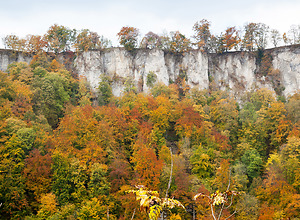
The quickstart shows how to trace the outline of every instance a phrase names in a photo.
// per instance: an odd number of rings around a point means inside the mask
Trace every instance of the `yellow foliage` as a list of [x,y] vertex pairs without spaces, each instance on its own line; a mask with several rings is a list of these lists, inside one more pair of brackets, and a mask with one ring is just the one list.
[[281,163],[281,159],[279,154],[275,153],[273,154],[271,154],[268,159],[266,164],[266,168],[269,172],[270,168],[271,167],[273,166],[271,165],[277,165],[275,164],[279,165]]
[[150,206],[150,202],[151,200],[155,200],[155,201],[159,202],[161,201],[159,197],[158,197],[159,195],[157,191],[149,191],[142,187],[138,190],[129,190],[125,192],[130,193],[135,193],[136,195],[136,200],[140,200],[140,207],[143,208],[148,208]]
[[49,71],[52,72],[57,72],[64,66],[62,65],[58,62],[58,60],[57,62],[54,58],[50,64]]
[[[171,209],[175,207],[175,206],[182,207],[184,210],[185,208],[178,200],[174,199],[165,198],[161,199],[157,196],[160,194],[156,191],[151,191],[147,190],[144,186],[140,185],[142,186],[135,186],[140,189],[136,190],[129,190],[125,192],[130,193],[135,193],[136,195],[136,200],[140,200],[140,207],[142,210],[146,210],[146,211],[150,209],[149,215],[149,219],[152,220],[157,220],[163,207],[165,207]],[[151,201],[155,201],[156,204],[152,205],[151,206]]]
[[155,206],[151,206],[150,209],[149,216],[149,220],[157,220],[160,215],[162,208],[162,207],[158,205],[153,205]]
[[163,199],[162,200],[162,206],[165,207],[172,209],[173,208],[176,206],[181,207],[184,209],[186,208],[182,205],[182,203],[175,199],[165,198]]
[[179,214],[173,214],[170,216],[170,220],[181,220],[182,219]]
[[214,196],[213,205],[219,205],[225,202],[225,200],[223,194],[218,191],[217,190],[215,194],[217,195]]
[[50,216],[56,213],[57,211],[57,204],[55,195],[53,193],[49,193],[44,195],[43,195],[41,199],[41,207],[37,214],[41,219],[45,219]]

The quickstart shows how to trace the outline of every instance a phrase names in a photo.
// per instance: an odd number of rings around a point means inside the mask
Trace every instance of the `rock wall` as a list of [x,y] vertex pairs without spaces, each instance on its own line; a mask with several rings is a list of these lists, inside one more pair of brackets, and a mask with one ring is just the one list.
[[[292,45],[294,46],[276,48],[265,50],[263,54],[266,58],[258,57],[258,52],[234,52],[219,54],[209,54],[209,72],[212,82],[211,86],[215,86],[220,89],[229,89],[234,94],[238,96],[245,91],[257,87],[259,88],[264,87],[274,91],[278,94],[287,97],[300,90],[300,45]],[[266,68],[266,65],[270,65],[268,73],[260,71],[260,68]],[[262,59],[259,62],[258,59]]]
[[97,89],[100,79],[100,75],[104,73],[115,79],[112,86],[114,95],[119,96],[121,95],[124,88],[124,82],[127,80],[132,80],[140,91],[148,92],[149,90],[147,83],[147,75],[150,73],[154,73],[157,77],[157,81],[167,85],[171,82],[174,82],[181,72],[184,72],[188,77],[188,83],[191,87],[198,85],[200,89],[208,88],[209,84],[208,75],[208,56],[198,51],[192,51],[182,56],[177,56],[170,54],[158,49],[148,50],[138,50],[136,54],[130,53],[122,48],[114,48],[103,51],[91,51],[82,53],[74,60],[75,70],[80,76],[85,76],[93,89]]
[[2,71],[6,71],[9,64],[13,63],[14,62],[25,62],[29,63],[32,59],[32,56],[31,56],[27,54],[26,55],[22,53],[17,52],[10,50],[0,49],[0,70]]
[[[285,96],[291,95],[300,90],[300,45],[293,45],[293,46],[270,49],[263,53],[271,57],[270,62],[271,68],[267,74],[260,71],[262,63],[256,52],[232,52],[220,54],[209,54],[196,50],[191,51],[182,55],[176,55],[157,49],[150,50],[144,49],[138,49],[134,54],[127,51],[123,48],[111,48],[101,51],[90,51],[79,54],[73,62],[74,71],[80,76],[86,77],[93,90],[96,91],[100,81],[100,77],[103,73],[109,75],[113,80],[112,86],[114,95],[119,96],[123,93],[125,86],[125,82],[129,80],[135,84],[139,92],[150,92],[147,83],[147,74],[154,73],[157,77],[157,81],[161,82],[167,85],[175,81],[182,74],[186,75],[187,79],[187,84],[191,87],[196,87],[200,89],[207,89],[213,87],[217,89],[229,89],[233,95],[239,96],[246,91],[254,87],[265,87]],[[0,70],[6,71],[8,65],[15,61],[24,61],[29,63],[33,56],[28,56],[8,50],[0,50]]]
[[231,53],[217,54],[210,54],[209,58],[209,73],[211,82],[211,86],[224,90],[229,89],[235,95],[239,96],[239,94],[247,90],[250,90],[257,81],[255,73],[257,69],[256,60],[255,56],[250,53],[236,52]]
[[280,74],[280,82],[284,88],[283,95],[287,97],[287,96],[295,93],[295,92],[300,90],[300,45],[296,46],[284,47],[281,48],[271,50],[271,54],[273,58],[273,63],[272,61],[273,67],[274,69],[278,69]]
[[277,70],[276,75],[266,74],[260,74],[260,65],[257,52],[232,52],[220,54],[211,54],[203,53],[198,50],[190,51],[182,56],[169,53],[157,49],[153,50],[139,50],[134,55],[121,48],[112,48],[105,51],[91,51],[80,54],[75,60],[75,70],[78,74],[86,77],[94,90],[98,87],[101,73],[107,74],[120,81],[114,81],[113,86],[113,91],[114,95],[120,96],[124,88],[124,81],[131,78],[140,91],[149,92],[146,82],[147,76],[150,72],[157,74],[157,80],[167,85],[171,82],[175,82],[176,78],[183,73],[187,75],[187,82],[190,87],[196,86],[200,89],[206,89],[213,86],[217,89],[229,89],[233,95],[239,96],[246,91],[256,87],[265,87],[287,97],[300,89],[300,46],[294,46],[270,49],[263,52],[271,57],[270,64],[273,70]]

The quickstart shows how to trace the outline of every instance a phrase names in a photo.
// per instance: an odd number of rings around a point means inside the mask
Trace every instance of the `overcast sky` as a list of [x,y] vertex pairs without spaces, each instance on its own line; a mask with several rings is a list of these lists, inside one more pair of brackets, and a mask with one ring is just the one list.
[[281,34],[288,31],[291,25],[300,25],[300,0],[203,0],[106,0],[15,0],[0,0],[0,32],[1,42],[0,47],[3,47],[2,38],[7,35],[14,34],[20,37],[24,37],[28,34],[41,35],[45,34],[51,25],[55,24],[62,25],[72,29],[89,29],[111,40],[114,46],[118,45],[116,35],[123,26],[132,26],[139,29],[142,36],[151,31],[158,34],[177,30],[189,37],[193,35],[192,25],[204,18],[211,22],[211,31],[215,34],[219,34],[227,28],[232,26],[241,27],[248,22],[260,22],[270,26],[270,28],[279,30]]

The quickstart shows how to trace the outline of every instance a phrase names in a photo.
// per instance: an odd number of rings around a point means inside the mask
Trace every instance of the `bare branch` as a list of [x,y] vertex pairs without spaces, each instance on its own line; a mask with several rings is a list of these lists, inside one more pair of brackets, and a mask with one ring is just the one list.
[[167,200],[168,196],[168,191],[169,191],[172,180],[173,165],[172,151],[171,148],[169,148],[171,157],[171,165],[170,176],[167,191],[166,189],[166,193],[165,197]]
[[199,194],[196,194],[193,198],[195,201],[199,196],[208,198],[211,203],[212,199],[210,196],[209,196],[202,193],[197,193]]
[[222,206],[219,213],[218,220],[220,219],[224,208],[225,203],[223,201]]
[[212,215],[214,219],[215,220],[217,220],[214,214],[213,204],[211,204],[211,207]]
[[230,178],[231,176],[231,168],[229,168],[229,172],[228,183],[227,192],[229,190],[231,182]]
[[224,209],[227,209],[232,205],[233,201],[233,193],[231,196],[231,201],[230,204]]
[[236,209],[230,216],[225,219],[226,220],[230,218],[236,213],[237,213]]
[[[228,192],[230,187],[231,181],[230,179],[231,175],[231,168],[229,168],[228,183],[227,190]],[[223,211],[224,209],[225,203],[225,201],[222,205],[221,209],[219,213],[218,220],[220,219]],[[232,196],[231,198],[231,204],[226,208],[225,209],[229,208],[231,206],[232,202]]]
[[131,220],[133,220],[136,210],[136,209],[135,207]]

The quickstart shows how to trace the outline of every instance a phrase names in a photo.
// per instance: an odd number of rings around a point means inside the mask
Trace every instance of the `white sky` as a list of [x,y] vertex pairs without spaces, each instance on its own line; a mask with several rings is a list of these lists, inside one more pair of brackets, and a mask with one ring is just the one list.
[[259,22],[264,23],[272,28],[279,30],[281,34],[288,31],[291,25],[300,25],[300,0],[189,0],[92,0],[0,0],[0,47],[3,47],[2,38],[10,34],[15,34],[20,37],[24,37],[28,34],[40,35],[44,35],[52,24],[63,25],[72,29],[89,29],[111,40],[114,46],[118,46],[116,35],[123,26],[132,26],[139,29],[142,37],[150,31],[159,34],[177,30],[189,37],[194,34],[192,28],[195,23],[205,18],[211,22],[211,30],[213,34],[219,34],[225,31],[226,27],[236,26],[238,29],[248,22]]

